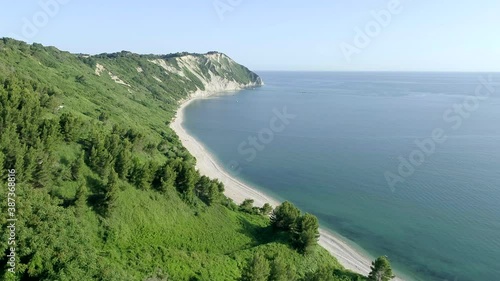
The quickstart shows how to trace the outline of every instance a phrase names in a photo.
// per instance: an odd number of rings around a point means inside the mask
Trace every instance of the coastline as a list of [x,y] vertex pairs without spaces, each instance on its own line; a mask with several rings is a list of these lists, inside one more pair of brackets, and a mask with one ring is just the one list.
[[[274,207],[281,203],[255,188],[233,177],[228,173],[216,162],[214,157],[204,146],[193,137],[187,133],[182,124],[184,121],[184,112],[186,107],[194,100],[209,97],[212,93],[198,91],[192,95],[187,99],[182,101],[170,126],[176,133],[179,137],[183,145],[196,159],[196,167],[200,173],[209,177],[218,179],[225,185],[225,195],[233,200],[238,204],[242,202],[246,199],[253,199],[256,206],[261,206],[266,203],[270,204]],[[366,276],[370,273],[371,258],[355,249],[337,235],[323,228],[319,228],[320,236],[318,243],[340,262],[339,263],[347,269]],[[392,280],[403,281],[408,279],[402,279],[398,276]]]

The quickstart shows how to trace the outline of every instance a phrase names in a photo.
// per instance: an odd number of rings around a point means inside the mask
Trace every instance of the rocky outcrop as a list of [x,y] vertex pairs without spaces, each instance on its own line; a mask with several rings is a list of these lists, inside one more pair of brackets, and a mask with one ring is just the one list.
[[167,75],[177,75],[192,82],[201,82],[202,87],[197,87],[196,91],[190,93],[190,97],[197,97],[208,96],[212,94],[228,91],[236,91],[244,88],[262,86],[263,82],[259,76],[236,62],[224,54],[212,52],[202,55],[192,54],[188,54],[166,59],[159,58],[148,61],[162,67]]

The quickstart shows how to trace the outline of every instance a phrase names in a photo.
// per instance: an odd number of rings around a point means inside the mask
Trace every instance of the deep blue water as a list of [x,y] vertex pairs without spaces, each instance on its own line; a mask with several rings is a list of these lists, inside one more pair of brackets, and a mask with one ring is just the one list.
[[[324,226],[353,241],[373,256],[387,255],[396,269],[419,280],[439,281],[500,280],[500,74],[460,73],[418,73],[260,72],[266,86],[259,88],[193,102],[186,110],[185,128],[199,140],[234,174],[282,200],[290,200],[303,210],[317,215]],[[400,155],[409,162],[412,155],[414,172],[410,175],[406,169],[399,173]],[[387,171],[401,177],[391,189],[386,178]],[[493,82],[481,87],[480,77]],[[480,89],[481,99],[474,98],[476,89]],[[415,141],[427,144],[420,150]]]

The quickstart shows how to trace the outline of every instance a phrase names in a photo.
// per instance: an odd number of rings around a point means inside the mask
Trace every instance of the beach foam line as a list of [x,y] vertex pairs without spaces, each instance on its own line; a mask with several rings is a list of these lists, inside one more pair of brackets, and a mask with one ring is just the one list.
[[[233,177],[220,165],[215,160],[214,156],[197,140],[193,136],[189,135],[182,125],[184,118],[184,113],[185,109],[193,100],[208,97],[207,93],[202,94],[200,93],[182,102],[170,126],[176,133],[180,139],[183,145],[196,159],[196,167],[202,175],[212,178],[216,178],[224,184],[226,196],[232,199],[235,203],[239,204],[246,199],[253,199],[256,206],[261,206],[267,203],[271,204],[273,207],[278,206],[280,202],[267,195],[255,188]],[[337,259],[341,265],[350,270],[367,276],[370,272],[371,258],[370,258],[356,250],[341,238],[325,229],[319,228],[320,236],[318,243]],[[405,281],[398,277],[393,280],[400,281]]]

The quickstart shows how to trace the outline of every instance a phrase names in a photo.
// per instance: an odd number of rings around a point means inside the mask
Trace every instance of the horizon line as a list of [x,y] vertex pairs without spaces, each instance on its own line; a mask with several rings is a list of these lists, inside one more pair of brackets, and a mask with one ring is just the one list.
[[500,70],[498,71],[486,71],[480,70],[482,71],[474,70],[469,71],[457,70],[251,70],[254,72],[345,72],[352,72],[350,73],[359,72],[372,72],[384,73],[382,72],[389,73],[481,73],[500,74]]

